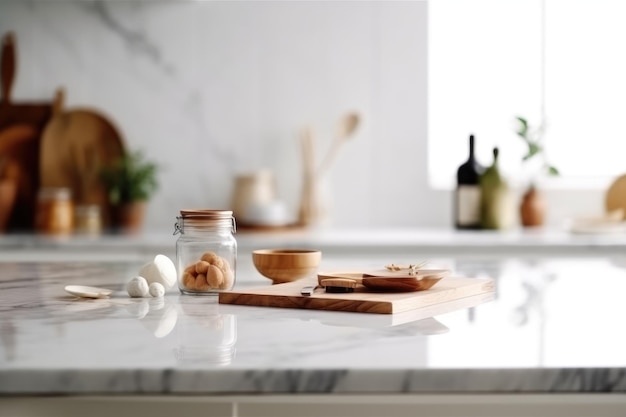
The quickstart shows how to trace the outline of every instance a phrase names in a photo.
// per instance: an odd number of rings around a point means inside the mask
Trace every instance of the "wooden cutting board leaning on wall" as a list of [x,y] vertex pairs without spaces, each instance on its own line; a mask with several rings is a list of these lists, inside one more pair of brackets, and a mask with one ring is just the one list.
[[8,171],[4,170],[0,175],[8,175],[17,185],[17,195],[9,217],[7,230],[33,230],[34,216],[37,192],[39,185],[39,166],[38,161],[41,132],[52,114],[52,99],[48,102],[12,103],[12,92],[17,66],[15,33],[9,32],[3,36],[0,69],[0,162],[5,166],[12,167]]
[[86,108],[63,109],[63,93],[61,93],[53,115],[45,127],[41,138],[40,157],[40,183],[42,187],[67,187],[71,189],[75,205],[99,205],[104,227],[110,226],[113,209],[109,203],[106,191],[100,179],[99,173],[102,166],[109,164],[122,156],[124,152],[124,144],[117,128],[102,114],[95,110]]

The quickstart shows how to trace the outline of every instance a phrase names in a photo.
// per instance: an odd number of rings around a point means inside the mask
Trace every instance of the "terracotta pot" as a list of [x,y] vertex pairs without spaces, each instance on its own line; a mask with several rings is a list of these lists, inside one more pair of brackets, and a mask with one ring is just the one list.
[[0,233],[4,232],[7,228],[9,221],[16,199],[18,189],[16,181],[10,180],[0,180]]
[[545,195],[535,187],[531,186],[524,194],[520,208],[520,213],[522,226],[527,227],[532,227],[541,226],[545,223],[546,207]]
[[125,234],[134,234],[139,233],[142,229],[145,216],[146,206],[146,202],[142,201],[137,201],[124,204],[114,207],[114,231]]

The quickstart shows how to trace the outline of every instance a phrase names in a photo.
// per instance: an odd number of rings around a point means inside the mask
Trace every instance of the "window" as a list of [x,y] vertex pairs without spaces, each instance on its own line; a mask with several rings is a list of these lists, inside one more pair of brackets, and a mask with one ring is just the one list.
[[500,147],[501,166],[513,181],[522,180],[525,174],[521,161],[525,145],[515,134],[515,115],[525,116],[533,125],[539,125],[544,113],[547,128],[543,141],[550,161],[562,174],[555,184],[574,187],[603,184],[626,171],[626,162],[622,151],[626,136],[622,121],[626,113],[626,21],[626,3],[619,0],[574,1],[558,0],[431,0],[429,4],[429,128],[429,181],[434,188],[450,188],[454,183],[456,169],[467,157],[468,137],[471,132],[476,135],[477,157],[485,166],[491,163],[491,148]]

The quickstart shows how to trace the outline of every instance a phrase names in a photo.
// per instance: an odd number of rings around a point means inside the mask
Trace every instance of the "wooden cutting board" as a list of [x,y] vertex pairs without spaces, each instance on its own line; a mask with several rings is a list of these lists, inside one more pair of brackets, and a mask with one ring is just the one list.
[[610,186],[606,193],[605,202],[606,213],[609,214],[621,210],[621,215],[623,220],[626,220],[626,174],[624,174],[615,179]]
[[13,230],[28,231],[33,229],[36,194],[39,187],[39,139],[44,126],[52,114],[53,101],[16,103],[12,101],[12,91],[17,67],[15,35],[10,31],[2,38],[2,48],[0,56],[0,159],[17,167],[19,178],[15,180],[18,184],[18,194],[8,222],[8,228]]
[[36,102],[14,103],[12,100],[12,91],[17,68],[17,49],[14,32],[7,32],[2,39],[2,49],[0,57],[1,61],[0,68],[0,128],[6,127],[15,124],[28,124],[32,125],[40,131],[43,127],[51,115],[52,111],[52,100],[43,102]]
[[63,109],[64,93],[60,90],[53,115],[43,130],[40,147],[39,167],[41,187],[66,187],[71,190],[74,203],[78,205],[99,205],[104,226],[110,226],[113,208],[109,202],[106,190],[100,178],[100,170],[104,165],[108,165],[120,158],[124,152],[124,142],[119,131],[107,117],[96,110],[87,108]]
[[[35,214],[35,202],[38,180],[36,168],[38,164],[38,135],[36,129],[30,124],[16,124],[5,128],[0,128],[0,162],[3,166],[0,170],[0,180],[10,181],[16,186],[16,192],[10,207],[6,207],[8,214],[7,221],[3,224],[2,231],[10,224],[10,229],[25,230],[31,229]],[[3,200],[1,204],[7,204]]]
[[318,288],[312,296],[304,296],[299,293],[304,286],[317,284],[316,278],[299,280],[293,282],[261,287],[224,292],[219,294],[219,303],[255,306],[309,309],[387,314],[400,313],[461,299],[472,296],[494,292],[494,285],[493,280],[461,277],[446,277],[429,290],[413,292],[392,293],[371,292],[359,287],[352,293],[339,294],[333,293],[327,293]]

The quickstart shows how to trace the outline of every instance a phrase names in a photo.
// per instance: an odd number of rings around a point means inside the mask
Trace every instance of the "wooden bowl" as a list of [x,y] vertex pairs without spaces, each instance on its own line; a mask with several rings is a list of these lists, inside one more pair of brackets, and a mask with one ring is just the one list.
[[321,260],[321,252],[318,250],[304,249],[264,249],[253,251],[252,255],[254,266],[261,275],[272,280],[274,284],[290,282],[309,276],[313,276],[317,269]]

